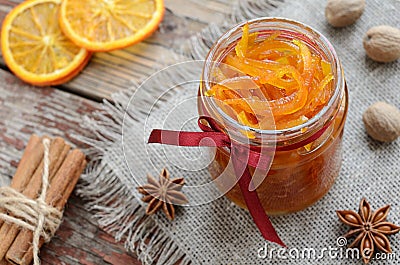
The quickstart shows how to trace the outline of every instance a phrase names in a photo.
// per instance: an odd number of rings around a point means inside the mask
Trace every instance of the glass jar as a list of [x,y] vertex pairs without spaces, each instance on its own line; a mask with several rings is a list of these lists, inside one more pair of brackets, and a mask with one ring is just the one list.
[[[333,46],[323,35],[302,23],[282,18],[259,18],[248,22],[250,33],[257,32],[259,37],[268,36],[277,31],[282,32],[287,39],[295,38],[302,40],[311,49],[331,64],[334,77],[333,85],[334,91],[325,106],[313,117],[306,122],[298,126],[281,130],[260,130],[242,125],[221,110],[211,97],[207,97],[206,93],[215,82],[214,71],[221,63],[228,53],[234,49],[242,34],[243,23],[236,26],[219,38],[208,54],[204,65],[199,93],[198,107],[200,115],[206,115],[211,117],[221,124],[224,129],[234,141],[246,143],[253,147],[265,147],[270,145],[276,147],[270,169],[263,172],[263,179],[256,189],[261,202],[267,213],[271,215],[283,214],[301,210],[313,204],[326,194],[335,182],[340,170],[342,158],[342,140],[348,105],[348,95],[342,67]],[[209,168],[212,177],[221,191],[227,191],[226,197],[241,207],[246,208],[233,168],[230,162],[230,150],[226,148],[214,148],[215,156]],[[251,132],[255,136],[250,139],[244,136],[243,132]],[[221,174],[225,174],[225,180],[217,181]],[[313,139],[312,143],[303,144],[308,139]],[[250,172],[254,173],[255,169],[249,166]],[[323,131],[323,135],[315,136]]]

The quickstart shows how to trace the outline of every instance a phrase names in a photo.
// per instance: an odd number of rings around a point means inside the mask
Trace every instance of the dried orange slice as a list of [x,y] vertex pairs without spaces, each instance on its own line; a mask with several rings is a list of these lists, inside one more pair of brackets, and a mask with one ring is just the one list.
[[156,30],[164,15],[164,0],[64,0],[61,6],[61,10],[59,19],[62,30],[71,40],[79,46],[92,51],[108,51],[126,47],[138,42],[148,37]]
[[32,0],[24,2],[13,9],[6,17],[3,23],[1,34],[1,40],[2,52],[5,62],[13,73],[26,82],[36,85],[54,85],[63,83],[77,75],[87,62],[90,55],[88,51],[77,46],[66,37],[62,32],[58,24],[58,16],[61,0]]
[[45,84],[46,86],[63,84],[69,81],[79,74],[89,62],[92,56],[92,53],[89,53],[82,63],[69,74],[66,76],[56,80],[49,82]]

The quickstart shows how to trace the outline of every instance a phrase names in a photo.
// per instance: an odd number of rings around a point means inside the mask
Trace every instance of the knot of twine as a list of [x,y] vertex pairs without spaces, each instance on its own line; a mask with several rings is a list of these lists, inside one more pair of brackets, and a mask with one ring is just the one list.
[[40,195],[37,199],[31,199],[9,187],[0,187],[0,209],[6,210],[6,213],[0,211],[0,220],[4,220],[5,222],[14,224],[22,228],[29,230],[33,232],[33,256],[35,265],[40,265],[39,252],[40,236],[47,242],[49,242],[56,232],[61,223],[62,217],[62,212],[46,203],[45,201],[49,184],[49,153],[50,139],[43,139],[44,151],[44,162],[42,178],[42,187]]

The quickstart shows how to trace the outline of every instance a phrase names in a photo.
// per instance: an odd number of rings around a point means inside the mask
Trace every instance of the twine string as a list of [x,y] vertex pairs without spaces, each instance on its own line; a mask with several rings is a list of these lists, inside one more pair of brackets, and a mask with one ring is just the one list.
[[39,252],[40,238],[42,237],[47,242],[49,242],[56,232],[61,223],[62,217],[62,212],[46,203],[45,201],[49,185],[49,169],[50,159],[49,157],[50,139],[43,139],[44,151],[44,163],[42,177],[42,185],[41,192],[38,198],[34,200],[27,197],[10,187],[0,187],[0,215],[0,219],[8,223],[14,224],[22,228],[29,230],[33,232],[33,255],[34,265],[40,265]]

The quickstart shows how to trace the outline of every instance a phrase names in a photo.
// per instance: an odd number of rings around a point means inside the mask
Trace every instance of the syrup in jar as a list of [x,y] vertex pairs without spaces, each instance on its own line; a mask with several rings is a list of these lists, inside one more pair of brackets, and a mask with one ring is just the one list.
[[[233,140],[255,147],[274,146],[273,160],[269,170],[264,172],[248,166],[252,174],[261,175],[262,181],[256,190],[263,206],[268,214],[282,214],[301,210],[314,203],[329,191],[339,173],[342,159],[342,139],[347,110],[347,91],[342,68],[335,51],[327,39],[318,32],[303,24],[291,20],[272,18],[260,18],[236,26],[220,38],[210,51],[206,59],[199,91],[199,114],[211,116],[220,123]],[[246,207],[238,184],[230,185],[238,180],[229,161],[231,158],[229,149],[220,147],[215,150],[215,157],[210,167],[211,176],[217,180],[222,173],[226,176],[224,181],[215,181],[221,190],[228,190],[226,196],[240,207]]]

